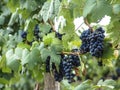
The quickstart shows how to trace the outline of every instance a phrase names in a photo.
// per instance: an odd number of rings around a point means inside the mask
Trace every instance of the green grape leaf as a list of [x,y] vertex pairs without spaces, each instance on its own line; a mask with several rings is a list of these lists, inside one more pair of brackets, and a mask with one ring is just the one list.
[[41,49],[41,57],[43,61],[44,63],[45,61],[46,60],[49,55],[50,57],[51,51],[48,49],[45,48]]
[[76,89],[73,90],[91,90],[91,84],[90,86],[91,81],[89,80],[82,82],[81,84],[74,88]]
[[23,65],[27,63],[26,59],[29,55],[30,51],[25,48],[22,53],[21,62],[22,66]]
[[112,7],[107,1],[103,0],[90,0],[92,1],[88,0],[87,1],[84,8],[83,12],[83,16],[85,17],[90,16],[90,17],[92,21],[96,21],[102,19],[102,17],[104,17],[106,15],[111,15],[112,13]]
[[13,77],[9,80],[9,84],[11,84],[11,85],[16,83],[20,81],[20,76],[18,75],[15,76],[17,77]]
[[59,56],[61,55],[58,55],[54,52],[52,50],[50,55],[51,57],[51,62],[53,62],[57,64],[58,65],[59,65],[61,57]]
[[102,60],[105,65],[112,66],[112,61],[111,63],[112,59],[116,58],[114,56],[114,50],[109,42],[111,42],[109,40],[105,39],[104,42],[104,49],[102,59],[104,60]]
[[[56,63],[58,65],[60,62],[60,57],[61,59],[60,55],[57,55],[57,51],[53,51],[55,50],[56,49],[52,47],[48,49],[44,48],[41,50],[41,55],[43,62],[45,62],[47,57],[50,56],[51,57],[50,61]],[[53,49],[54,49],[54,50],[53,50]]]
[[1,58],[0,63],[0,68],[2,68],[2,72],[11,73],[11,69],[6,65],[6,56],[3,55]]
[[35,20],[30,19],[30,22],[29,19],[27,25],[25,29],[27,30],[28,34],[27,35],[27,39],[29,42],[33,41],[33,36],[34,38],[33,32],[34,28],[37,23]]
[[120,4],[116,4],[113,6],[113,10],[114,14],[119,14],[120,12]]
[[33,69],[36,64],[37,66],[37,62],[40,61],[40,53],[38,49],[36,48],[34,48],[29,54],[26,52],[24,52],[28,55],[27,56],[23,58],[26,58],[22,60],[25,61],[21,64],[24,64],[22,65],[27,64],[27,66],[29,69]]
[[30,12],[25,9],[20,9],[19,8],[18,13],[20,13],[24,19],[28,19],[29,15],[30,17],[31,12]]
[[4,78],[0,78],[0,83],[3,84],[8,84],[10,82]]
[[12,12],[15,12],[16,11],[16,7],[17,8],[20,6],[18,2],[20,1],[18,0],[9,0],[7,4],[7,5]]
[[25,48],[30,49],[30,45],[26,44],[22,42],[17,45],[17,47],[21,48]]
[[117,46],[119,44],[120,40],[119,37],[120,39],[120,34],[119,30],[120,26],[120,22],[118,18],[113,18],[115,19],[111,19],[113,20],[111,21],[109,26],[107,28],[107,33],[111,34],[110,35],[110,39],[111,37],[113,47]]
[[50,45],[53,41],[55,37],[55,33],[49,33],[51,34],[46,34],[48,35],[43,37],[43,41],[45,45]]
[[20,3],[20,8],[25,9],[30,12],[33,11],[35,11],[37,7],[37,3],[33,0],[21,0]]
[[3,36],[0,35],[0,46],[3,46],[5,44],[5,40]]
[[15,49],[15,55],[19,56],[17,57],[19,58],[23,57],[22,56],[23,49],[18,47],[16,48]]
[[8,26],[12,26],[16,21],[16,20],[18,17],[18,10],[17,10],[13,13],[12,14],[10,20],[8,24]]
[[52,44],[50,48],[52,51],[56,53],[56,52],[61,53],[62,49],[62,45],[60,44]]
[[91,13],[91,12],[95,6],[96,4],[96,0],[87,0],[84,7],[83,14],[84,17],[88,17],[86,16]]
[[33,70],[33,75],[36,80],[40,82],[43,82],[43,77],[44,79],[43,75],[44,77],[43,72],[45,71],[40,68],[39,70],[38,67],[35,67]]
[[48,33],[51,27],[49,24],[40,24],[40,31],[44,33]]
[[59,10],[60,3],[59,0],[51,0],[51,2],[48,1],[44,3],[44,4],[40,12],[40,14],[43,18],[44,22],[48,22],[46,21],[50,18],[53,18],[53,16],[57,15]]
[[111,79],[109,79],[104,81],[102,80],[100,80],[97,84],[96,86],[101,87],[106,87],[110,89],[113,89],[115,84],[117,83],[113,80]]
[[21,16],[25,19],[26,19],[31,16],[31,13],[37,9],[37,3],[33,0],[20,0],[20,6],[19,13],[23,15]]
[[4,16],[0,16],[0,25],[3,25],[5,21],[5,17]]
[[82,12],[83,14],[82,10],[85,2],[85,0],[80,0],[82,1],[78,0],[71,0],[70,4],[71,3],[72,3],[73,11],[74,18],[76,18],[82,16]]
[[12,70],[17,71],[18,71],[20,65],[19,58],[18,56],[14,54],[13,49],[11,49],[7,51],[6,56],[6,60],[7,66],[11,68]]
[[11,12],[10,11],[7,6],[2,6],[1,10],[2,10],[3,13],[1,13],[1,16],[6,16],[10,15]]

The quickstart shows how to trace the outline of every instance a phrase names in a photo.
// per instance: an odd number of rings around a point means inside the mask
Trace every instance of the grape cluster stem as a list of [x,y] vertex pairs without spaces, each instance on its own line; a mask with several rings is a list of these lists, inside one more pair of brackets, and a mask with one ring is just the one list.
[[55,27],[53,23],[49,18],[48,21],[48,22],[51,26],[53,31],[56,32]]
[[88,26],[91,31],[92,33],[93,31],[93,29],[90,25],[87,19],[88,18],[84,18],[84,23]]
[[81,55],[83,53],[79,52],[62,52],[62,54],[70,54],[77,55]]

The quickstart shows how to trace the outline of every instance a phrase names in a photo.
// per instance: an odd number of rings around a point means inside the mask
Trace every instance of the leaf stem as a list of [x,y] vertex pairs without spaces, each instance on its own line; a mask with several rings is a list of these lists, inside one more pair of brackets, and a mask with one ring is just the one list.
[[40,85],[41,84],[37,83],[36,82],[34,90],[39,90],[40,89]]
[[84,22],[80,24],[75,30],[75,31],[79,29],[84,23]]
[[48,22],[51,26],[53,31],[56,32],[55,27],[53,23],[49,18],[48,21]]
[[92,33],[93,31],[93,30],[88,21],[86,18],[84,18],[84,22],[89,28]]

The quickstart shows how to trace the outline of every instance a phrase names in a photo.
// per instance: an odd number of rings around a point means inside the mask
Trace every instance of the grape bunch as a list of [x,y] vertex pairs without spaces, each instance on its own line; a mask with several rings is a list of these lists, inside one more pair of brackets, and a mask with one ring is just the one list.
[[91,31],[89,29],[84,31],[83,32],[80,37],[81,41],[82,39],[82,44],[80,48],[80,52],[82,53],[86,53],[89,52],[89,45],[90,47],[89,37],[91,33]]
[[36,24],[34,30],[34,36],[37,38],[35,39],[39,39],[39,26],[40,25]]
[[105,31],[100,27],[93,32],[90,32],[92,31],[88,29],[88,30],[83,31],[83,32],[80,37],[81,41],[82,39],[82,44],[80,48],[80,52],[83,53],[91,52],[90,53],[91,55],[97,57],[98,58],[102,56],[103,52],[103,48],[104,48],[103,44],[104,36],[105,38],[104,33]]
[[34,35],[37,41],[40,40],[42,40],[42,37],[39,35],[40,31],[39,26],[40,25],[36,24],[34,30]]
[[59,68],[59,74],[60,72],[59,76],[60,75],[66,79],[67,79],[69,83],[71,83],[75,81],[74,78],[75,77],[74,68],[80,66],[80,61],[78,56],[76,55],[69,54],[71,55],[64,55],[60,63]]
[[46,64],[45,62],[46,66],[46,72],[50,72],[50,56],[48,56],[46,60]]
[[116,69],[117,76],[120,77],[120,67]]
[[103,47],[104,49],[103,45],[103,41],[105,36],[104,35],[104,31],[101,27],[99,28],[92,33],[89,37],[90,42],[90,46],[89,49],[90,47],[90,52],[92,56],[98,57],[98,58],[102,56],[103,52]]
[[[64,79],[67,79],[69,83],[71,83],[75,81],[74,77],[75,79],[75,77],[78,78],[78,76],[76,76],[76,74],[74,70],[74,68],[76,68],[80,66],[80,61],[78,56],[76,55],[71,54],[67,55],[61,55],[61,60],[59,65],[59,69],[57,71],[56,66],[54,62],[52,62],[52,70],[54,77],[55,81],[59,81],[59,82]],[[47,60],[50,60],[49,57],[46,59],[46,72],[51,72],[49,71],[50,69],[50,62]]]
[[74,79],[75,74],[72,73],[73,64],[72,63],[72,58],[71,60],[69,56],[65,56],[63,59],[63,63],[62,61],[63,66],[63,70],[65,78],[67,79],[69,83],[73,82],[74,81],[73,77]]
[[39,29],[39,25],[37,23],[34,28],[33,33],[34,37],[32,41],[28,41],[27,38],[27,36],[29,32],[23,31],[21,34],[22,39],[23,37],[23,42],[27,43],[28,45],[32,46],[32,43],[35,41],[42,40],[42,37],[39,36],[40,30]]
[[55,82],[56,81],[60,82],[63,78],[63,77],[62,73],[58,72],[56,67],[55,63],[52,63],[52,68],[54,75]]
[[73,69],[80,66],[80,61],[78,56],[77,55],[73,55],[71,54],[69,55],[65,55],[63,59],[63,69],[65,77],[68,81],[70,83],[76,81],[74,79],[75,75],[76,74],[72,72],[75,71]]

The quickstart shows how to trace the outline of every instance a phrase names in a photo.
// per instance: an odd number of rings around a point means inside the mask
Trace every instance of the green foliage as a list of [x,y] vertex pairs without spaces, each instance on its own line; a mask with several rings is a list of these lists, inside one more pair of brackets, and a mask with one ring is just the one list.
[[110,42],[108,42],[110,41],[106,39],[104,42],[104,49],[102,59],[104,64],[109,65],[107,66],[112,66],[112,65],[111,61],[115,58],[114,55],[114,51],[112,46]]
[[96,21],[102,19],[102,17],[104,17],[106,15],[111,15],[112,11],[112,7],[107,1],[103,0],[90,0],[92,1],[88,0],[87,0],[86,4],[84,8],[83,15],[85,17],[89,17],[92,21]]
[[113,10],[114,14],[120,14],[120,4],[116,4],[113,6]]
[[92,90],[90,84],[91,81],[88,80],[88,81],[83,82],[74,89],[76,90]]
[[[120,42],[119,38],[120,34],[119,29],[120,28],[119,23],[120,23],[117,17],[116,18],[112,20],[108,28],[108,33],[110,33],[110,37],[112,37],[111,40],[112,38],[113,46],[115,46]],[[116,37],[117,37],[117,38],[116,39]]]
[[59,0],[51,0],[51,2],[49,1],[45,2],[40,12],[40,14],[43,18],[44,22],[48,22],[46,21],[51,18],[52,20],[54,17],[55,16],[58,14],[59,10],[60,4]]
[[[94,58],[88,54],[80,55],[81,66],[80,66],[78,71],[80,72],[81,81],[76,83],[68,84],[64,79],[61,83],[63,90],[96,90],[100,89],[107,90],[119,90],[120,79],[115,81],[110,79],[105,79],[108,78],[112,78],[112,74],[116,75],[115,69],[120,66],[118,65],[119,57],[119,53],[117,53],[117,59],[114,55],[114,51],[117,49],[119,52],[120,42],[120,18],[119,20],[120,14],[120,0],[1,0],[0,3],[0,90],[33,90],[36,82],[40,83],[43,90],[43,84],[44,80],[43,78],[45,71],[45,62],[47,57],[49,56],[51,57],[50,62],[54,62],[58,66],[60,62],[61,58],[61,53],[68,52],[68,53],[74,48],[79,48],[81,44],[81,41],[76,33],[74,26],[74,22],[75,18],[82,16],[87,19],[89,24],[96,22],[100,20],[106,15],[110,16],[111,20],[109,25],[105,26],[106,30],[106,37],[104,41],[104,50],[102,58]],[[55,33],[56,27],[57,23],[53,21],[61,16],[62,16],[66,19],[64,25],[61,24],[62,21],[58,21],[59,23],[57,32],[64,34],[61,40],[59,40]],[[41,40],[36,38],[34,34],[35,24],[38,24],[39,30],[39,37],[41,37]],[[23,39],[20,34],[24,31],[28,32],[27,33],[27,37]],[[104,65],[105,66],[99,67],[97,63],[101,59]],[[101,79],[108,70],[110,72],[107,74],[104,81]],[[92,80],[86,80],[87,76]],[[50,30],[54,30],[51,33]]]

